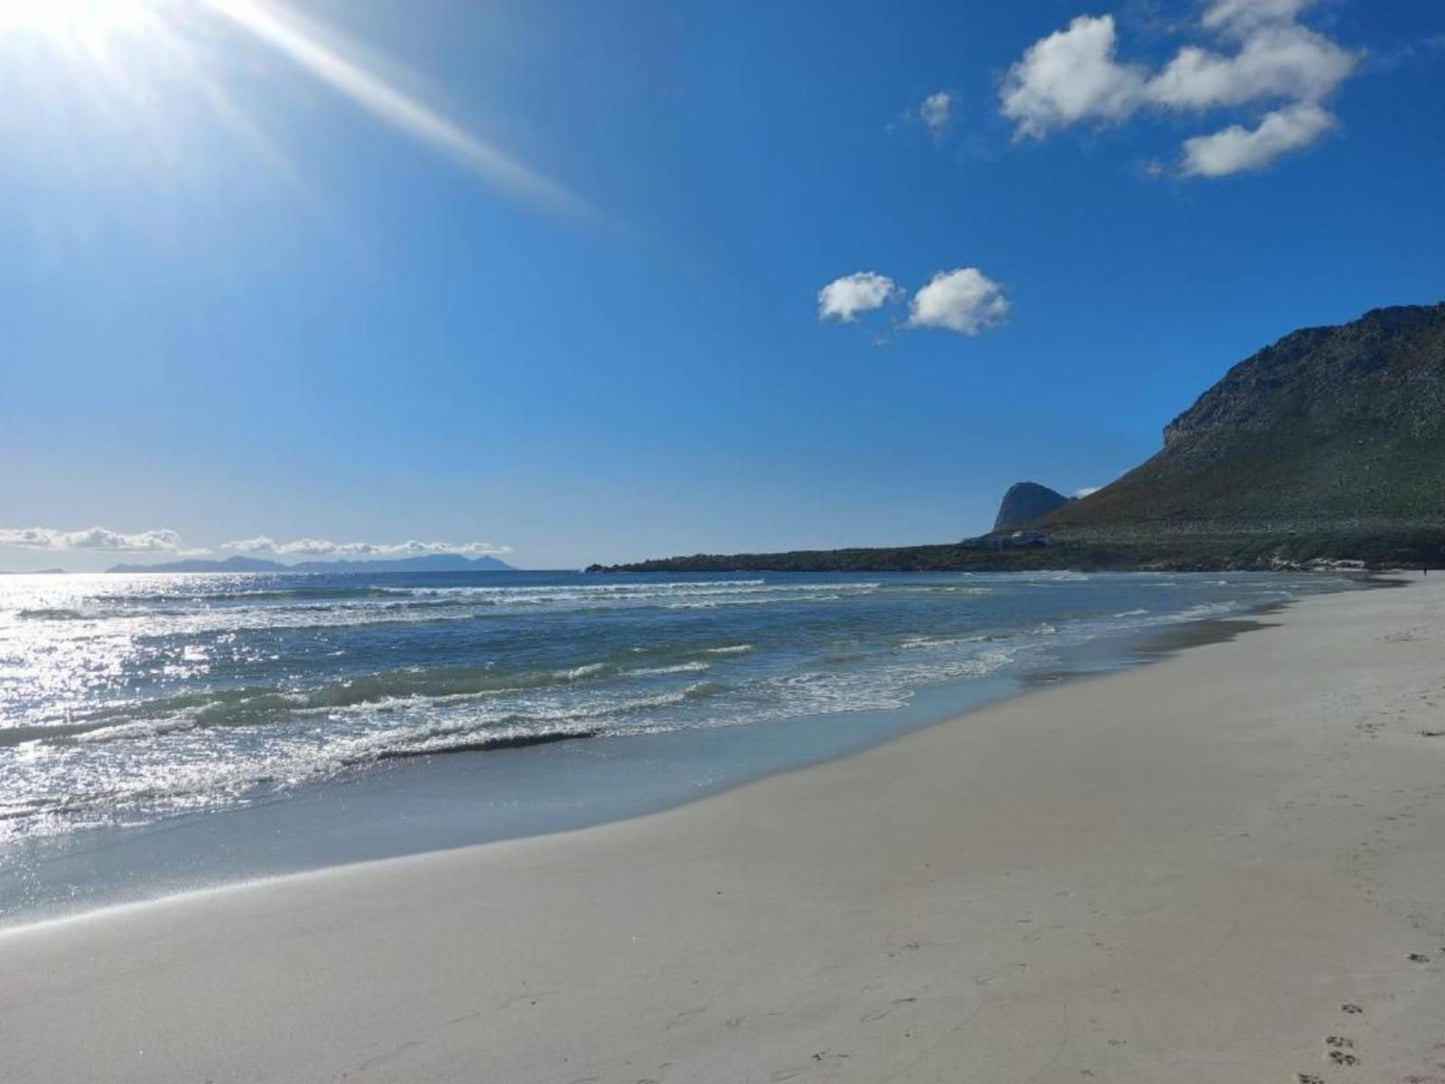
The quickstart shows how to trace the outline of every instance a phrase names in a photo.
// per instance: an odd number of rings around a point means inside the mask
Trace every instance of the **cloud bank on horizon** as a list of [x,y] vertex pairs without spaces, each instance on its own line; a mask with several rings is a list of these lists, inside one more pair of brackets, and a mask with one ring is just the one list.
[[[0,528],[0,547],[57,552],[84,551],[195,557],[214,556],[215,549],[204,547],[186,547],[177,531],[163,529],[126,533],[100,527],[69,531],[40,527],[25,528]],[[341,543],[320,539],[302,539],[281,543],[268,536],[257,537],[222,544],[218,549],[249,553],[269,552],[281,556],[376,558],[393,558],[439,554],[458,554],[468,556],[491,556],[511,553],[511,547],[487,542],[458,543],[410,540],[396,543],[354,542]]]
[[108,552],[179,554],[210,552],[203,550],[193,551],[183,550],[181,536],[173,530],[163,529],[132,533],[119,532],[100,527],[69,531],[40,527],[26,528],[0,528],[0,547],[62,551],[86,550]]
[[397,543],[352,542],[344,543],[311,538],[279,543],[266,535],[225,543],[221,548],[249,553],[268,552],[283,556],[377,558],[396,558],[442,554],[458,554],[466,556],[493,556],[511,552],[511,547],[485,542],[451,543],[410,540]]
[[1185,45],[1160,69],[1118,59],[1116,23],[1111,14],[1078,16],[1067,26],[1034,43],[1006,73],[1000,95],[1001,114],[1013,124],[1015,140],[1043,140],[1058,131],[1083,123],[1118,124],[1145,113],[1200,114],[1224,108],[1253,107],[1266,110],[1251,127],[1240,124],[1184,140],[1174,172],[1183,177],[1218,177],[1263,169],[1286,154],[1308,147],[1337,125],[1336,118],[1322,103],[1355,71],[1362,57],[1298,21],[1314,0],[1212,0],[1197,23],[1210,45]]

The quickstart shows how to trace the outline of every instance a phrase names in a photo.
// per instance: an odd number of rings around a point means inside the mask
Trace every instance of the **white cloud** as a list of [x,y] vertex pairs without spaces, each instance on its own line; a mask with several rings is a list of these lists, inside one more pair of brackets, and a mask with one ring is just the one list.
[[230,549],[242,552],[260,552],[274,550],[276,544],[274,540],[268,536],[258,536],[253,538],[226,543],[224,548]]
[[309,538],[280,543],[268,536],[257,537],[226,543],[224,548],[244,552],[270,552],[283,556],[373,558],[393,558],[439,554],[460,554],[470,556],[497,555],[511,552],[511,547],[484,542],[453,543],[410,540],[397,543],[352,542],[340,543],[328,540]]
[[859,272],[835,279],[818,292],[818,320],[835,318],[845,323],[852,323],[859,313],[878,309],[898,295],[900,290],[891,278],[874,272]]
[[1201,29],[1230,43],[1226,51],[1186,44],[1157,72],[1116,59],[1116,28],[1112,16],[1082,17],[1031,46],[1006,75],[1001,93],[1001,113],[1015,124],[1015,137],[1040,139],[1061,128],[1085,122],[1119,123],[1144,110],[1195,112],[1252,105],[1273,107],[1252,131],[1240,125],[1184,143],[1183,175],[1212,176],[1259,168],[1283,154],[1310,144],[1334,123],[1319,103],[1337,90],[1359,65],[1361,56],[1296,21],[1312,0],[1214,0],[1201,16]]
[[1210,29],[1245,33],[1262,25],[1293,22],[1306,7],[1310,6],[1313,0],[1215,0],[1207,9],[1201,19],[1201,24]]
[[145,552],[177,553],[182,551],[181,537],[173,530],[161,529],[129,534],[100,527],[70,531],[35,527],[31,528],[0,528],[0,547],[11,547],[62,551],[85,550],[140,553]]
[[1146,76],[1142,67],[1119,64],[1115,59],[1116,31],[1112,15],[1096,17],[1079,16],[1064,30],[1058,31],[1035,43],[1007,73],[1002,92],[1002,113],[1016,124],[1016,137],[1044,138],[1050,131],[1088,119],[1121,120],[1139,107]]
[[1186,140],[1183,146],[1182,173],[1189,176],[1216,177],[1264,168],[1284,154],[1308,146],[1335,125],[1335,117],[1328,111],[1312,102],[1301,102],[1267,114],[1255,129],[1234,125],[1219,132]]
[[1095,486],[1087,486],[1076,489],[1073,494],[1073,497],[1081,499],[1099,491],[1103,487]]
[[[139,553],[160,553],[183,556],[202,556],[211,553],[209,549],[185,548],[178,533],[167,528],[128,534],[100,527],[71,531],[34,527],[30,528],[0,528],[0,548],[19,548],[54,551],[89,551]],[[312,556],[392,558],[433,554],[497,555],[511,552],[511,547],[484,542],[453,543],[410,540],[398,543],[340,542],[308,538],[283,543],[263,535],[224,544],[224,549],[247,553],[268,552],[286,556]]]
[[918,110],[919,117],[928,128],[935,138],[941,138],[947,131],[951,117],[953,97],[948,91],[939,91],[924,99]]
[[1195,47],[1185,47],[1145,88],[1149,100],[1170,108],[1198,110],[1272,100],[1318,101],[1333,92],[1349,75],[1360,59],[1320,34],[1299,25],[1267,26],[1251,33],[1233,57]]
[[974,335],[1004,322],[1010,309],[1010,304],[1001,285],[990,279],[976,268],[969,267],[936,273],[931,280],[914,295],[907,326],[915,328],[941,328],[967,335]]

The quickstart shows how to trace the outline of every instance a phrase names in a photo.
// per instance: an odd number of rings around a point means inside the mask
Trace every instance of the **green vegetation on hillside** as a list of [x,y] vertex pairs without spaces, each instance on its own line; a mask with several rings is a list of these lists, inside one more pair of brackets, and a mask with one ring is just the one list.
[[[737,555],[699,555],[616,566],[627,571],[881,571],[1057,569],[1269,569],[1356,561],[1367,567],[1445,566],[1445,304],[1374,310],[1348,325],[1297,331],[1240,363],[1165,429],[1163,450],[1106,488],[1028,522],[1029,537],[990,536],[946,545]],[[1061,496],[1031,483],[1011,488],[1000,521],[1014,525],[1024,497]]]
[[1445,530],[1379,534],[1301,534],[1285,536],[1179,536],[1128,542],[1052,541],[1045,545],[999,550],[963,543],[907,547],[798,551],[771,554],[699,555],[659,559],[613,566],[593,565],[588,572],[747,572],[764,571],[831,572],[1010,571],[1060,569],[1084,571],[1129,570],[1215,571],[1326,567],[1357,562],[1365,568],[1445,567]]
[[1445,305],[1376,310],[1347,325],[1297,331],[1239,364],[1164,430],[1164,448],[1145,463],[1089,497],[1058,510],[1043,521],[1045,529],[1075,538],[1152,536],[1164,533],[1237,533],[1360,538],[1445,527]]

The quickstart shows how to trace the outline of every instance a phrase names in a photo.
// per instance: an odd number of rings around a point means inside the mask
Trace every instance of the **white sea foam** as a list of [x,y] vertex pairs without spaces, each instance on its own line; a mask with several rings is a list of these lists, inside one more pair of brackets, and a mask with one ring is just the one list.
[[1063,651],[1094,638],[1231,613],[1297,589],[1294,581],[1031,573],[1010,575],[636,580],[530,576],[520,582],[427,580],[375,583],[294,577],[67,578],[0,587],[0,836],[66,830],[89,824],[142,822],[177,811],[234,805],[344,773],[386,757],[483,748],[490,742],[587,733],[614,735],[760,723],[830,712],[885,711],[904,707],[923,686],[1054,666]]
[[936,649],[956,647],[960,645],[978,643],[990,638],[984,635],[963,637],[935,636],[910,636],[900,642],[899,647],[905,650]]
[[710,664],[700,661],[695,661],[668,666],[652,667],[646,667],[620,671],[623,676],[659,676],[706,671],[710,668]]
[[569,681],[573,681],[592,676],[601,672],[606,668],[606,663],[596,662],[552,672],[558,677]]

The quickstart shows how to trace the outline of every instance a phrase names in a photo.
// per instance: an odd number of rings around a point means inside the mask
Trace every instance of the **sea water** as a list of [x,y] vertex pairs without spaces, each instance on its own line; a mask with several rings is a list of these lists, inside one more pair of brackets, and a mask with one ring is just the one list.
[[764,774],[856,749],[1062,669],[1117,666],[1149,632],[1348,585],[1337,578],[1298,574],[776,574],[600,575],[522,572],[397,574],[0,576],[0,917],[248,875],[576,826],[656,808]]

